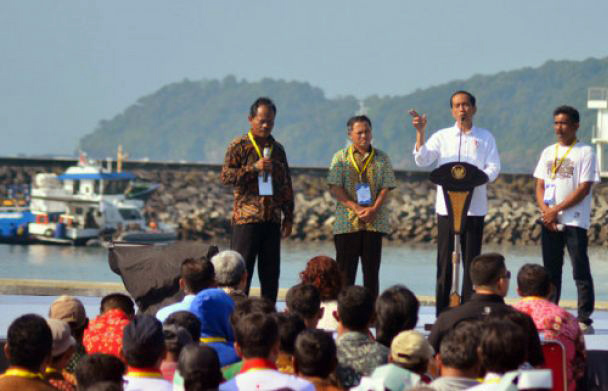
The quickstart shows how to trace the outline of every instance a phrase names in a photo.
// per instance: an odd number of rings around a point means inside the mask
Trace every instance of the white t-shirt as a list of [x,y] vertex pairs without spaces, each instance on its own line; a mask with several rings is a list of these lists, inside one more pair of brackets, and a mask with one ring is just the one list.
[[[534,172],[534,177],[545,182],[545,190],[548,195],[554,192],[554,204],[559,204],[583,182],[600,182],[598,162],[591,146],[579,142],[570,150],[561,164],[562,159],[570,147],[557,144],[550,145],[544,149]],[[592,197],[591,191],[581,202],[558,213],[558,220],[561,224],[588,229],[590,224],[591,203]],[[552,168],[555,161],[558,167],[555,179],[552,179]],[[548,190],[548,186],[554,186],[554,190]],[[556,157],[556,145],[558,146]]]
[[172,391],[172,384],[164,379],[154,378],[134,377],[126,375],[124,379],[126,383],[124,386],[124,391]]
[[271,391],[285,388],[295,391],[314,391],[315,388],[313,384],[305,380],[292,375],[285,374],[272,369],[262,369],[258,370],[254,370],[239,374],[232,379],[220,385],[219,391],[247,391],[251,390],[264,391]]
[[[444,164],[459,161],[459,151],[460,153],[460,161],[469,163],[474,165],[487,174],[489,178],[489,182],[493,182],[498,176],[500,169],[500,161],[494,137],[488,130],[474,126],[470,131],[461,133],[460,129],[455,124],[453,127],[442,129],[434,133],[418,151],[414,150],[414,158],[417,166],[424,167],[436,163],[438,167]],[[488,209],[486,184],[474,188],[468,215],[475,216],[486,216]],[[447,210],[441,186],[437,186],[437,191],[435,208],[438,215],[447,215]]]

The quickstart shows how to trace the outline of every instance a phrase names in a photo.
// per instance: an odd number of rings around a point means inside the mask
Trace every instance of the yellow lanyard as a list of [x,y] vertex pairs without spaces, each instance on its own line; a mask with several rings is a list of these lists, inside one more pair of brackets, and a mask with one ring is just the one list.
[[129,371],[126,376],[130,377],[145,378],[163,378],[162,374],[157,372],[153,372],[135,371]]
[[225,338],[221,337],[201,337],[200,340],[201,343],[205,343],[222,342],[227,342],[227,340]]
[[12,369],[8,369],[4,374],[4,376],[14,376],[22,378],[26,378],[30,379],[37,378],[42,380],[44,379],[43,375],[39,373],[35,373],[27,370],[14,368]]
[[53,368],[49,367],[48,366],[45,370],[45,373],[48,374],[55,373],[59,373],[59,371]]
[[528,297],[524,297],[522,300],[526,301],[539,300],[543,300],[544,298],[537,296],[526,296]]
[[361,179],[363,174],[368,167],[371,162],[372,161],[375,154],[375,150],[371,147],[370,146],[371,151],[368,157],[365,161],[362,169],[359,168],[354,158],[354,148],[352,145],[349,149],[349,156],[352,163],[360,178]]
[[565,160],[565,159],[572,149],[576,144],[578,141],[577,139],[568,149],[561,159],[560,159],[558,164],[558,153],[559,143],[556,143],[555,154],[554,162],[553,163],[551,173],[551,178],[555,180],[557,172]]
[[[264,158],[263,157],[263,155],[251,132],[250,130],[248,133],[248,136],[254,147],[260,159]],[[272,155],[272,153],[274,145],[273,144],[270,148],[270,155]]]

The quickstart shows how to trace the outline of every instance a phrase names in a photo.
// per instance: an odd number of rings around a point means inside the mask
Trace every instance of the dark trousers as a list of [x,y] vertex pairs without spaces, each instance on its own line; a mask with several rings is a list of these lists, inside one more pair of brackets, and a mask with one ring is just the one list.
[[554,303],[558,304],[561,294],[562,272],[564,257],[564,246],[568,250],[573,270],[573,277],[576,285],[578,297],[578,321],[588,324],[592,324],[590,317],[594,309],[594,290],[587,251],[588,243],[587,230],[579,227],[569,226],[565,226],[563,231],[552,232],[547,229],[543,226],[541,234],[542,251],[543,263],[549,274],[552,282],[556,288],[554,294],[551,299]]
[[258,258],[258,275],[260,283],[262,296],[276,303],[278,289],[280,270],[280,241],[281,237],[279,224],[268,222],[256,223],[233,225],[232,229],[231,244],[231,248],[241,254],[245,261],[248,274],[248,278],[246,292],[248,295],[252,279],[256,258]]
[[372,294],[377,298],[379,287],[379,271],[381,259],[382,241],[382,234],[377,232],[363,231],[333,235],[336,249],[336,260],[345,285],[346,286],[354,285],[355,281],[359,258],[361,258],[364,286],[369,289]]
[[[436,314],[438,315],[449,306],[449,298],[452,285],[452,253],[454,249],[454,232],[447,216],[437,215],[438,233],[438,239],[436,287]],[[481,250],[483,238],[484,216],[467,216],[464,229],[460,236],[461,249],[462,251],[461,261],[463,265],[462,280],[462,302],[467,301],[473,293],[473,289],[469,271],[472,259],[481,253]]]

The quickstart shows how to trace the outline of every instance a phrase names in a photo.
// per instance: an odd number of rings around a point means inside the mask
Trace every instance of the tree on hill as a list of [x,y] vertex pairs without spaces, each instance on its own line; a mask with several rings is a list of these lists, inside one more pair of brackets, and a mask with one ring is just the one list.
[[[147,157],[160,160],[187,160],[221,163],[228,141],[247,131],[247,115],[250,103],[259,96],[270,96],[278,105],[278,114],[273,134],[285,145],[291,165],[326,166],[334,152],[346,143],[345,121],[359,110],[359,101],[350,96],[327,99],[322,90],[306,83],[267,79],[256,82],[240,81],[230,75],[222,80],[184,81],[165,86],[153,94],[143,97],[111,120],[101,121],[95,131],[81,139],[79,148],[98,158],[113,155],[117,145],[122,144],[133,159]],[[436,130],[453,124],[449,107],[449,96],[458,89],[470,90],[478,98],[478,111],[475,121],[476,125],[490,129],[496,137],[504,172],[532,172],[542,148],[556,140],[552,128],[552,110],[559,105],[568,104],[577,107],[581,113],[581,125],[578,136],[581,141],[589,143],[596,112],[586,109],[587,87],[608,85],[608,58],[579,61],[550,61],[537,68],[527,68],[490,75],[476,75],[466,80],[454,81],[401,96],[370,96],[362,102],[373,122],[374,145],[388,152],[395,167],[414,169],[412,153],[415,136],[407,111],[412,107],[429,116],[427,137]]]

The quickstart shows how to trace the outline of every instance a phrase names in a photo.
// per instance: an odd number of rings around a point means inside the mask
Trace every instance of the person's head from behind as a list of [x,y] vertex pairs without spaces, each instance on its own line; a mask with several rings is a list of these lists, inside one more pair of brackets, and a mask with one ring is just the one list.
[[70,326],[65,322],[58,319],[47,319],[47,323],[50,329],[53,340],[51,356],[52,356],[49,366],[50,367],[57,370],[63,370],[75,352],[76,341],[74,337],[72,336]]
[[487,253],[477,256],[472,260],[470,268],[470,276],[476,292],[483,294],[494,294],[502,296],[506,296],[508,291],[510,278],[510,272],[506,269],[504,256],[497,253]]
[[391,341],[389,361],[403,368],[411,371],[420,375],[426,373],[430,359],[434,356],[434,350],[421,333],[413,330],[407,330],[400,333]]
[[215,272],[215,281],[219,287],[228,287],[241,290],[245,290],[247,279],[247,272],[244,260],[239,252],[232,250],[226,250],[217,254],[211,259]]
[[235,330],[236,325],[241,318],[252,313],[261,312],[259,313],[270,314],[276,313],[276,308],[274,303],[267,299],[262,297],[249,297],[237,303],[236,304],[234,310],[230,318],[230,322]]
[[413,292],[403,285],[396,285],[387,289],[377,298],[375,306],[376,326],[376,340],[389,348],[393,338],[400,332],[406,330],[414,329],[418,320],[419,302]]
[[295,342],[297,337],[306,327],[304,320],[299,315],[291,313],[277,313],[275,315],[279,331],[280,347],[280,351],[286,354],[293,355]]
[[5,355],[7,358],[10,366],[20,367],[36,373],[43,371],[51,357],[52,346],[53,342],[51,331],[45,319],[35,314],[27,314],[19,317],[12,322],[7,331],[7,341],[4,348]]
[[215,281],[215,273],[213,264],[208,260],[203,258],[199,259],[188,258],[182,262],[180,269],[180,277],[179,282],[180,290],[187,294],[195,294],[214,285]]
[[511,321],[492,319],[484,322],[482,330],[480,345],[478,350],[482,367],[488,372],[503,374],[509,371],[515,370],[526,361],[527,339],[521,327]]
[[551,283],[549,275],[547,271],[543,266],[536,264],[525,264],[520,269],[517,276],[517,283],[518,285],[517,290],[519,295],[523,297],[531,296],[546,297],[549,295],[551,288]]
[[113,293],[107,295],[102,298],[100,306],[100,314],[104,314],[111,310],[119,310],[123,312],[130,317],[134,316],[135,312],[134,302],[130,297],[124,294],[120,293]]
[[335,368],[337,363],[336,345],[332,335],[324,330],[314,329],[308,329],[301,332],[298,336],[295,343],[294,362],[294,369],[297,375],[311,377],[328,378]]
[[441,375],[445,377],[448,372],[452,376],[457,377],[478,378],[481,374],[478,351],[478,347],[480,343],[481,325],[481,321],[471,320],[467,320],[459,323],[452,329],[441,339],[440,348],[438,359]]
[[275,361],[279,350],[279,336],[277,323],[273,315],[259,312],[255,312],[239,318],[235,328],[236,342],[235,347],[238,355],[244,359],[259,358],[267,359],[271,361]]
[[338,332],[343,332],[347,330],[367,333],[369,325],[373,317],[374,305],[374,298],[367,288],[360,286],[353,285],[343,289],[338,298],[338,321],[339,325]]
[[512,322],[521,328],[526,338],[526,354],[525,361],[535,367],[539,367],[544,364],[544,360],[539,333],[533,320],[529,315],[511,308],[503,310],[492,313],[485,319],[490,320],[504,320]]
[[137,315],[133,319],[124,329],[123,333],[122,348],[123,355],[128,365],[139,368],[158,368],[165,353],[164,335],[162,325],[155,317],[148,315]]
[[67,322],[76,341],[81,342],[82,340],[83,334],[88,324],[89,320],[86,315],[85,307],[81,301],[73,296],[64,295],[57,298],[51,305],[49,309],[49,318],[54,319],[58,319]]
[[342,278],[336,261],[330,257],[321,255],[313,258],[308,261],[305,270],[300,273],[300,279],[303,284],[313,284],[319,291],[322,301],[328,301],[337,300],[338,295],[343,287]]
[[123,378],[126,368],[123,362],[118,358],[112,355],[96,353],[98,354],[85,355],[78,362],[75,372],[75,376],[77,381],[79,391],[87,390],[96,383],[105,382],[110,382],[122,385]]
[[193,341],[198,341],[200,337],[201,323],[199,319],[192,312],[188,311],[176,311],[168,316],[163,323],[163,327],[171,325],[182,327],[188,331],[191,336]]
[[216,389],[223,380],[219,359],[215,350],[208,346],[200,345],[194,343],[184,346],[179,356],[178,366],[178,370],[184,381],[185,390],[190,391],[199,391]]
[[192,335],[184,328],[175,324],[171,324],[167,325],[163,325],[163,333],[164,337],[166,354],[163,362],[176,362],[183,347],[186,345],[199,340],[193,340]]
[[300,316],[304,321],[307,328],[316,328],[317,325],[323,314],[323,310],[321,307],[321,299],[318,288],[311,284],[298,284],[289,289],[286,296],[286,304],[289,312]]

